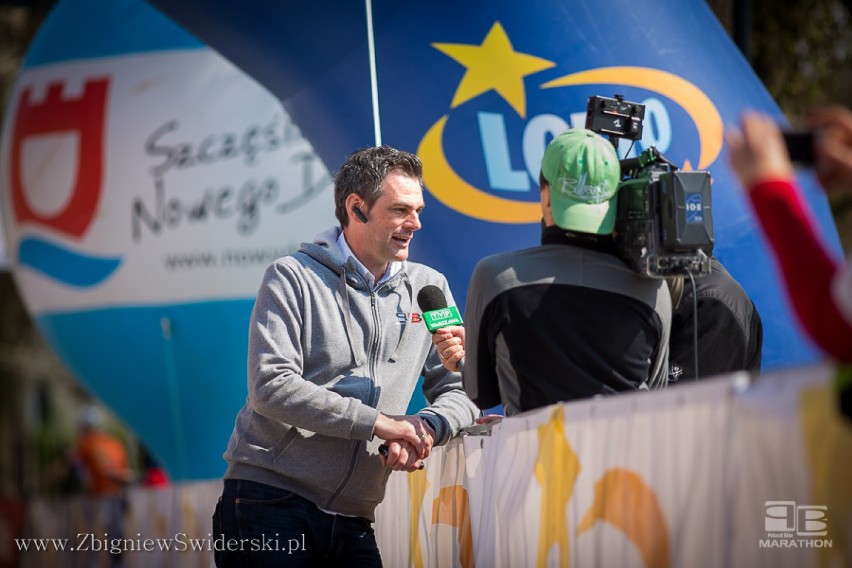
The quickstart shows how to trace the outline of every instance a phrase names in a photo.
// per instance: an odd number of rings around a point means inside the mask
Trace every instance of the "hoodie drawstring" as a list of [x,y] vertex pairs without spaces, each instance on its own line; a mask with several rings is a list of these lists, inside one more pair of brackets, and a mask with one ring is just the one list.
[[[340,287],[338,291],[339,295],[338,302],[344,316],[346,333],[353,362],[356,367],[361,366],[363,362],[355,348],[352,331],[353,326],[348,292],[346,267],[344,265],[341,269]],[[395,363],[399,357],[405,343],[406,335],[412,325],[407,321],[400,336],[398,343],[393,353],[388,360]],[[414,302],[413,287],[406,272],[402,272],[402,277],[404,286],[408,293],[410,307],[409,312],[414,308]]]

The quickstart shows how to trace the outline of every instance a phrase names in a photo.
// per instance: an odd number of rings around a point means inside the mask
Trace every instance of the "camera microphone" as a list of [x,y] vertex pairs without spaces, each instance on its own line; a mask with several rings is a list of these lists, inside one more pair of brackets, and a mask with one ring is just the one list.
[[445,296],[442,290],[436,286],[432,285],[426,285],[418,292],[417,301],[419,306],[423,313],[423,319],[430,333],[434,333],[438,329],[452,325],[461,325],[463,322],[458,310],[455,306],[449,306]]

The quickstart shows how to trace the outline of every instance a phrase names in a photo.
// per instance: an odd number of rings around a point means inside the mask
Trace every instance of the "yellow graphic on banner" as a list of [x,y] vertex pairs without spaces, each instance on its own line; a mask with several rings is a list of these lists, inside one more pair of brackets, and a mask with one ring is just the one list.
[[429,565],[434,565],[436,552],[439,563],[452,556],[462,568],[475,568],[473,545],[473,535],[468,492],[462,483],[464,468],[464,454],[450,454],[446,459],[441,461],[440,479],[434,487],[429,481],[427,475],[428,469],[411,472],[407,476],[409,503],[409,554],[407,566],[418,568],[424,568],[424,553],[419,530],[423,521],[427,521],[423,516],[423,505],[425,500],[434,496],[432,503],[431,528],[428,532],[426,543],[438,542],[436,525],[445,525],[454,529],[458,547],[451,550],[444,548],[439,550],[431,549],[426,556],[430,558]]
[[409,490],[410,503],[409,524],[409,549],[410,565],[413,564],[417,568],[423,568],[422,553],[418,532],[420,524],[419,519],[421,514],[422,504],[425,496],[430,486],[425,470],[418,470],[408,474],[407,478]]
[[462,485],[454,485],[454,486],[442,488],[437,499],[433,502],[433,509],[432,524],[444,524],[455,527],[457,531],[457,537],[460,548],[459,559],[462,568],[474,568],[472,525],[470,517],[468,493]]
[[826,526],[827,534],[824,538],[832,542],[832,546],[818,549],[818,566],[825,567],[831,566],[852,565],[852,543],[849,539],[852,529],[848,512],[852,510],[852,486],[849,482],[849,473],[852,469],[852,422],[843,418],[838,411],[839,392],[830,386],[804,387],[800,393],[800,413],[806,454],[810,471],[812,496],[810,500],[812,504],[827,506],[828,521]]
[[669,555],[669,538],[666,523],[655,493],[636,473],[625,469],[616,468],[607,471],[595,484],[595,497],[592,505],[582,518],[577,529],[578,535],[593,528],[598,520],[605,521],[617,528],[629,538],[639,550],[645,565],[649,567],[668,568],[670,564]]
[[[670,564],[670,548],[668,527],[655,493],[636,472],[615,467],[609,470],[596,482],[594,501],[579,523],[577,536],[592,529],[598,520],[607,522],[622,532],[638,548],[646,567],[668,568]],[[535,476],[541,488],[540,527],[537,560],[537,566],[547,566],[548,552],[555,543],[558,547],[560,567],[570,566],[570,550],[567,511],[581,468],[579,459],[565,436],[563,406],[558,406],[547,423],[538,427],[539,452],[535,466]]]
[[568,567],[570,560],[566,508],[572,496],[575,483],[579,475],[580,465],[578,458],[565,437],[563,409],[560,405],[554,411],[550,421],[538,428],[539,453],[535,466],[535,476],[542,489],[542,502],[540,510],[540,525],[537,566],[546,566],[549,548],[554,544],[558,545],[560,566]]
[[[611,468],[596,482],[593,502],[576,527],[577,536],[595,528],[598,521],[604,521],[619,531],[636,547],[646,567],[668,568],[671,564],[669,530],[655,491],[635,472],[625,468]],[[536,428],[538,443],[536,460],[533,467],[534,478],[541,489],[536,566],[547,566],[554,545],[558,553],[558,566],[566,568],[570,566],[571,550],[568,508],[582,469],[580,460],[567,438],[563,405],[554,407],[549,420]],[[428,496],[437,494],[432,503],[431,526],[444,525],[455,528],[458,549],[450,552],[445,549],[439,556],[443,562],[451,555],[463,568],[474,568],[475,563],[469,495],[461,481],[464,474],[464,457],[456,466],[444,466],[442,487],[430,490],[425,469],[408,475],[409,511],[409,566],[424,567],[423,552],[419,538],[423,502]]]
[[433,43],[432,46],[450,57],[465,67],[466,71],[456,91],[450,108],[455,108],[463,103],[491,90],[498,92],[522,118],[526,116],[526,98],[523,77],[553,67],[555,63],[539,57],[515,51],[500,21],[494,23],[481,45]]

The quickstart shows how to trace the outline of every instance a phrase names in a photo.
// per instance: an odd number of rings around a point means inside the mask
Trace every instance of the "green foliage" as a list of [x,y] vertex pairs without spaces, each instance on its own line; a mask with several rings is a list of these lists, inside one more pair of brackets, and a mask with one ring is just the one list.
[[848,7],[838,0],[812,0],[808,2],[779,2],[775,0],[754,0],[753,25],[751,48],[753,56],[753,67],[784,112],[792,119],[805,114],[813,107],[828,104],[850,104],[850,92],[852,88],[852,24]]

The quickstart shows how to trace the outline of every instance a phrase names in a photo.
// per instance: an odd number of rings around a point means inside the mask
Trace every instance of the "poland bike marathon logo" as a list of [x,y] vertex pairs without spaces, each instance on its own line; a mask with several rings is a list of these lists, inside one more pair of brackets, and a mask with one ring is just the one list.
[[[65,95],[65,81],[55,81],[47,85],[45,99],[37,101],[31,86],[22,90],[14,114],[9,168],[12,210],[20,236],[17,253],[18,263],[56,281],[79,288],[94,286],[109,278],[123,261],[120,257],[106,257],[87,254],[80,249],[80,243],[92,226],[102,193],[104,173],[104,136],[109,85],[107,77],[86,79],[81,94],[77,97]],[[47,192],[56,192],[57,188],[40,182],[41,173],[48,169],[57,167],[57,162],[70,183],[69,197],[55,210],[46,211],[30,201],[34,190],[43,196]],[[63,163],[68,154],[61,151],[66,140],[71,140],[75,155]],[[61,240],[41,234],[60,234]],[[48,229],[35,234],[33,228]]]

